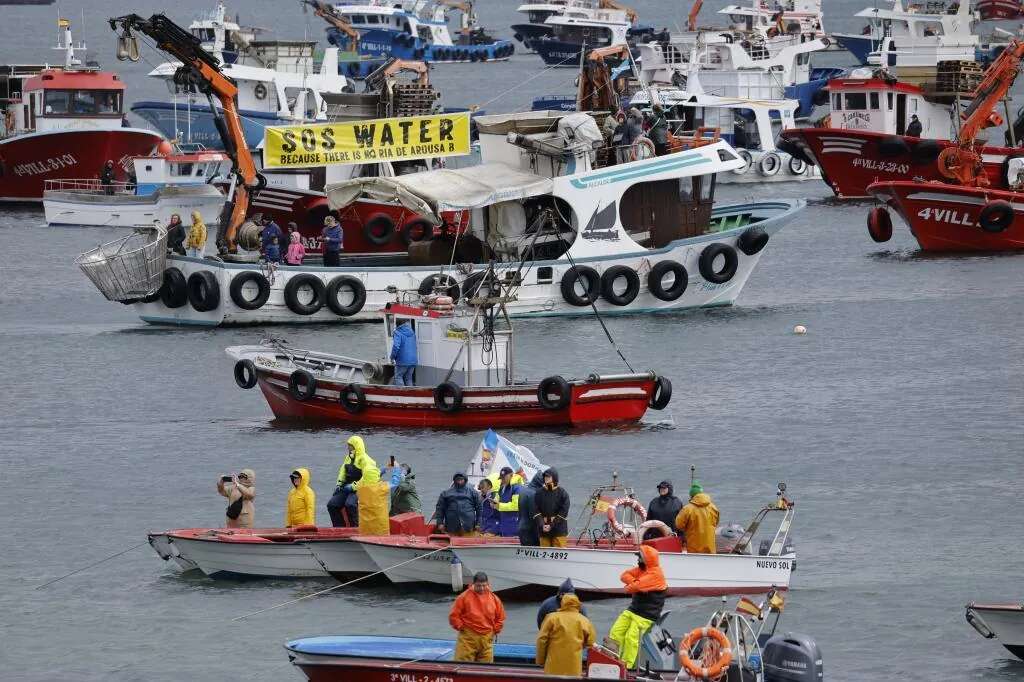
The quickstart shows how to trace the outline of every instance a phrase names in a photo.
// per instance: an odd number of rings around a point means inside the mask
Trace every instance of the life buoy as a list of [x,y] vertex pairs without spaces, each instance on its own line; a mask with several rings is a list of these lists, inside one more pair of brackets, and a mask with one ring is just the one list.
[[296,400],[302,402],[308,401],[316,395],[317,385],[317,381],[314,375],[308,371],[303,369],[296,369],[289,377],[289,394]]
[[743,175],[749,171],[753,163],[752,155],[745,149],[740,149],[736,151],[738,155],[744,162],[744,166],[731,170],[736,175]]
[[668,537],[674,534],[672,530],[666,523],[659,520],[646,520],[637,529],[636,535],[641,541],[649,530],[655,530],[659,531],[661,537]]
[[[727,668],[732,660],[731,643],[725,634],[716,628],[710,627],[695,628],[684,637],[680,644],[679,651],[680,663],[691,678],[705,680],[718,678]],[[696,644],[704,639],[712,639],[718,644],[721,650],[717,659],[711,666],[705,667],[690,657],[690,652]]]
[[362,412],[366,409],[366,397],[364,389],[360,385],[353,383],[349,383],[340,389],[339,396],[339,402],[346,411],[351,414],[358,414]]
[[266,98],[268,93],[266,86],[262,83],[257,83],[254,88],[254,95],[257,100],[262,100]]
[[807,168],[806,162],[801,159],[790,157],[788,164],[788,168],[791,174],[796,176],[803,175]]
[[[568,269],[563,276],[560,283],[560,289],[564,300],[571,305],[580,307],[589,305],[596,301],[601,292],[601,278],[595,268],[585,266],[574,266]],[[585,290],[583,295],[576,291],[576,282],[583,282]]]
[[657,155],[656,149],[653,141],[646,137],[639,137],[633,144],[631,148],[631,160],[643,160],[653,158]]
[[769,240],[769,236],[761,227],[750,227],[741,234],[737,241],[737,246],[745,255],[752,256],[760,252],[765,247]]
[[986,204],[982,209],[979,215],[978,223],[983,230],[990,233],[999,233],[1005,231],[1013,224],[1015,216],[1013,207],[1010,203],[1003,200],[995,200]]
[[236,362],[234,366],[234,378],[236,383],[240,388],[248,390],[254,387],[257,383],[257,376],[255,364],[250,359],[243,359]]
[[891,216],[886,208],[879,206],[872,209],[869,213],[867,219],[867,225],[870,236],[876,243],[883,243],[891,239],[893,230]]
[[618,535],[625,535],[626,531],[623,525],[616,516],[616,512],[619,507],[624,506],[631,508],[642,519],[646,520],[646,510],[642,504],[636,499],[629,497],[618,498],[611,502],[606,512],[609,525]]
[[[652,268],[647,277],[647,286],[651,294],[660,300],[668,302],[678,299],[686,290],[688,283],[688,273],[683,265],[675,261],[666,260],[657,262]],[[667,289],[664,285],[665,276],[671,273],[675,279]]]
[[403,242],[407,246],[414,242],[429,241],[434,238],[434,226],[427,220],[423,218],[413,218],[405,223],[400,230],[400,235]]
[[[633,302],[639,293],[640,287],[640,279],[638,274],[630,267],[623,265],[616,265],[607,269],[601,276],[601,297],[611,303],[618,306],[626,306]],[[625,279],[626,287],[622,293],[616,293],[614,284],[621,279]]]
[[654,387],[649,398],[649,407],[655,410],[663,410],[670,402],[672,395],[672,386],[671,381],[667,378],[660,375],[656,377]]
[[758,168],[761,175],[765,177],[771,177],[776,175],[780,170],[782,166],[781,159],[777,153],[773,152],[766,152],[760,159],[758,163]]
[[168,308],[173,309],[179,308],[188,303],[188,290],[187,281],[181,270],[175,267],[171,267],[164,270],[162,283],[159,293],[159,297],[162,304]]
[[207,270],[201,270],[191,274],[187,281],[188,300],[196,311],[205,312],[214,310],[220,305],[220,293],[219,282],[213,273]]
[[[334,278],[328,284],[325,291],[326,304],[331,311],[340,316],[347,317],[354,315],[361,311],[366,301],[366,290],[362,281],[355,277],[347,275],[343,275]],[[352,301],[347,304],[342,304],[339,299],[339,294],[344,287],[352,291]]]
[[441,411],[447,413],[452,413],[457,411],[462,407],[463,397],[463,392],[460,386],[450,381],[446,381],[433,389],[434,405]]
[[892,135],[886,137],[879,141],[878,146],[880,155],[887,158],[893,158],[905,155],[909,152],[909,147],[905,141],[899,136]]
[[[245,271],[233,278],[229,286],[229,292],[232,302],[238,307],[244,310],[255,310],[261,308],[268,300],[271,290],[270,282],[263,274],[257,271]],[[245,294],[245,286],[251,283],[255,284],[257,288],[256,295],[252,298],[247,298]]]
[[385,213],[377,213],[370,216],[364,224],[363,229],[364,237],[373,244],[378,246],[386,244],[392,239],[395,231],[395,223],[391,216]]
[[[700,255],[698,263],[701,276],[707,281],[714,284],[722,284],[730,281],[735,274],[738,266],[738,256],[735,249],[731,245],[720,243],[713,243],[705,248]],[[719,255],[725,259],[722,268],[718,270],[715,269],[715,261]]]
[[443,289],[445,294],[451,298],[453,303],[457,303],[460,298],[461,292],[457,281],[450,275],[433,274],[425,278],[420,284],[418,288],[418,293],[422,296],[433,294],[437,288]]
[[[284,292],[284,299],[287,306],[295,314],[307,316],[314,314],[320,310],[324,304],[325,294],[325,287],[321,279],[313,274],[303,273],[291,277],[286,284]],[[312,299],[306,303],[301,302],[298,297],[299,290],[306,287],[312,291]]]
[[537,393],[538,400],[542,407],[548,410],[561,410],[568,406],[571,400],[572,394],[571,387],[568,381],[559,375],[555,375],[546,378],[539,383]]

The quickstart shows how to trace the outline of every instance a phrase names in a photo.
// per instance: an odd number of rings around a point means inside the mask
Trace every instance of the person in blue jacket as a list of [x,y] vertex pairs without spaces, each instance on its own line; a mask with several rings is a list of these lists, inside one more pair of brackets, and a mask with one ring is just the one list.
[[395,366],[394,386],[415,386],[413,375],[418,361],[416,343],[416,334],[406,319],[396,329],[393,335],[392,346],[390,357]]
[[435,511],[436,527],[436,532],[459,537],[472,536],[479,530],[479,518],[481,510],[481,501],[477,491],[467,485],[467,476],[463,473],[458,471],[453,477],[453,483],[451,487],[442,492],[438,499]]
[[[567,578],[559,587],[556,595],[549,597],[542,602],[537,613],[537,627],[540,629],[546,616],[559,610],[562,597],[567,594],[576,594],[574,585],[571,580]],[[579,612],[586,617],[586,609],[582,605]]]
[[481,499],[481,506],[479,520],[480,529],[482,534],[487,535],[496,536],[500,534],[500,515],[498,510],[497,493],[494,489],[494,481],[490,478],[483,478],[478,485],[478,489]]
[[517,537],[519,530],[519,499],[522,486],[522,478],[513,472],[511,467],[506,466],[500,470],[500,483],[497,493],[496,508],[499,514],[499,535],[503,537]]

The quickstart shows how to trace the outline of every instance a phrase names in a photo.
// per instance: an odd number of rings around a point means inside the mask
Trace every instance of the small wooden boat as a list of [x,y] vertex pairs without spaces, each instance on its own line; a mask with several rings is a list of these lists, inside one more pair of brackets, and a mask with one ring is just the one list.
[[1024,604],[1019,603],[1011,604],[978,604],[973,602],[967,605],[965,617],[968,623],[980,634],[987,639],[997,639],[1012,655],[1024,660]]

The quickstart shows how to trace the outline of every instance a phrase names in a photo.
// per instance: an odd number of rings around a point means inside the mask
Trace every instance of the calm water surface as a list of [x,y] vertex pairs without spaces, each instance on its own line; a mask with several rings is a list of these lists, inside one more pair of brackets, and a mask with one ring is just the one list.
[[[981,680],[1024,680],[1024,666],[965,625],[962,606],[969,600],[1020,600],[1019,502],[1022,465],[1024,256],[929,257],[920,254],[905,228],[887,246],[871,243],[864,227],[865,205],[836,205],[823,184],[720,191],[725,202],[781,196],[809,198],[810,207],[771,243],[735,308],[687,314],[613,318],[607,323],[634,366],[655,368],[675,381],[673,404],[639,428],[592,432],[508,432],[559,469],[577,509],[591,487],[618,472],[649,498],[657,481],[670,476],[681,489],[692,463],[723,512],[723,520],[745,522],[784,479],[798,505],[794,530],[800,560],[783,623],[818,639],[830,679]],[[403,588],[345,590],[233,624],[230,618],[331,586],[331,581],[224,584],[178,575],[145,547],[38,591],[36,585],[143,541],[146,530],[219,524],[224,505],[213,488],[218,474],[251,466],[258,474],[257,522],[271,526],[281,520],[289,470],[307,465],[320,498],[320,520],[349,431],[285,429],[275,425],[260,394],[236,389],[223,347],[257,340],[264,330],[178,330],[145,326],[125,307],[105,302],[71,263],[74,256],[113,235],[104,229],[47,228],[38,209],[0,209],[0,372],[8,378],[0,415],[0,516],[6,525],[0,567],[0,677],[6,680],[298,679],[280,647],[287,638],[330,633],[438,634],[446,631],[450,595]],[[543,71],[536,56],[518,55],[508,64],[440,67],[433,74],[449,105],[483,104],[493,112],[525,107],[533,95],[571,91],[571,71]],[[622,368],[593,319],[519,321],[519,374],[531,376]],[[427,505],[474,451],[480,435],[379,430],[362,432],[378,462],[393,454],[412,464]],[[160,5],[91,2],[63,7],[72,20],[86,11],[85,37],[108,66],[118,65],[130,86],[129,99],[161,96],[162,86],[143,77],[150,65],[119,65],[113,59],[113,39],[100,20],[111,13],[157,11]],[[50,59],[54,8],[4,8],[0,27],[0,62]],[[276,330],[296,343],[357,355],[378,353],[380,327],[355,325]],[[230,7],[284,37],[321,34],[321,27],[290,2],[260,1]],[[718,601],[673,599],[673,629],[679,633],[705,620]],[[686,2],[635,1],[645,21],[673,26],[685,22]],[[534,605],[511,605],[505,641],[529,641],[534,635]],[[828,1],[829,29],[857,30],[860,1]],[[483,0],[483,20],[507,37],[516,2]],[[625,601],[609,600],[589,606],[599,630],[606,631]],[[171,16],[185,24],[205,3],[176,2]],[[810,330],[803,338],[789,333],[798,322]],[[707,15],[724,3],[708,2]]]

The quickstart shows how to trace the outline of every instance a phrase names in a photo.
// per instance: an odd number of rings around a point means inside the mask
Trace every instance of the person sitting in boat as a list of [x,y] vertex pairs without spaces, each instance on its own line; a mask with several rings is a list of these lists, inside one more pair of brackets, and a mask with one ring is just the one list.
[[[305,248],[301,240],[301,234],[296,230],[290,232],[290,242],[285,257],[285,261],[288,265],[295,266],[300,266],[305,256]],[[293,222],[288,225],[293,225]]]
[[358,526],[358,500],[357,491],[360,486],[377,483],[380,479],[380,470],[377,464],[367,453],[363,439],[358,436],[352,436],[347,440],[348,453],[338,472],[337,485],[331,498],[326,505],[334,527]]
[[[542,627],[546,617],[550,614],[557,612],[559,610],[563,596],[570,595],[575,595],[575,587],[571,580],[567,578],[559,587],[556,594],[544,600],[539,607],[537,614],[537,626],[539,630]],[[587,611],[581,604],[579,611],[585,616]]]
[[506,616],[501,599],[491,591],[487,574],[478,571],[473,578],[473,583],[462,592],[456,599],[449,614],[449,623],[458,633],[453,660],[463,662],[494,663],[493,648],[494,639],[502,630]]
[[263,252],[266,257],[268,249],[272,244],[275,237],[279,240],[283,239],[283,233],[281,229],[273,219],[268,219],[261,216],[262,228],[260,232],[261,246]]
[[207,239],[207,229],[200,213],[197,209],[191,213],[192,222],[185,246],[186,246],[189,256],[200,258],[204,257],[205,247]]
[[323,263],[325,267],[340,267],[340,253],[342,249],[343,241],[343,236],[342,229],[335,216],[327,215],[324,220],[324,227],[321,233],[323,244]]
[[452,486],[441,493],[438,499],[435,510],[435,516],[437,523],[436,532],[458,537],[472,536],[479,530],[481,507],[480,497],[476,491],[467,485],[467,477],[463,472],[454,473]]
[[184,256],[186,253],[184,245],[187,235],[184,225],[179,214],[175,213],[171,215],[170,220],[166,228],[168,235],[167,242],[168,250],[176,254]]
[[267,262],[270,263],[281,264],[281,249],[278,238],[274,237],[269,245],[265,248],[265,257]]
[[297,468],[291,472],[290,479],[292,486],[287,498],[285,524],[288,527],[310,525],[315,526],[315,493],[310,486],[310,474],[307,468]]
[[494,488],[494,481],[490,478],[483,478],[478,485],[478,489],[481,499],[480,521],[479,522],[481,533],[487,536],[498,536],[500,532],[500,518],[497,506],[497,492]]
[[518,535],[521,546],[531,546],[535,547],[540,545],[540,538],[538,530],[533,518],[535,510],[535,495],[544,485],[542,472],[537,472],[527,486],[523,486],[520,490],[519,499],[519,522]]
[[668,585],[660,565],[660,558],[657,549],[643,544],[637,554],[637,567],[623,572],[620,576],[625,592],[632,597],[631,605],[620,614],[610,630],[609,637],[618,647],[618,656],[630,669],[636,666],[641,638],[661,616],[667,594]]
[[114,164],[112,160],[107,160],[102,169],[100,175],[100,181],[104,194],[109,195],[114,195],[114,190],[113,185],[115,178]]
[[923,131],[923,127],[917,115],[915,114],[911,116],[911,120],[906,129],[906,136],[911,137],[919,138]]
[[390,358],[395,365],[394,386],[414,386],[414,372],[418,362],[416,334],[408,320],[403,320],[394,331]]
[[596,631],[591,621],[581,613],[581,602],[575,594],[570,593],[564,596],[557,611],[547,616],[541,627],[536,640],[536,664],[544,666],[544,674],[550,675],[568,676],[578,678],[582,676],[582,652],[596,642]]
[[[674,495],[674,490],[672,482],[668,480],[663,480],[657,485],[658,497],[652,499],[648,507],[646,521],[654,520],[663,522],[671,529],[675,527],[676,518],[683,506],[682,501]],[[644,537],[645,541],[651,537],[657,537],[659,532],[654,529],[649,529]]]
[[496,507],[499,514],[499,535],[503,537],[514,537],[518,534],[519,526],[519,498],[523,480],[521,476],[515,473],[511,467],[506,466],[501,469],[499,475],[499,484]]
[[422,508],[415,482],[415,476],[410,465],[403,463],[401,467],[403,473],[402,480],[392,489],[390,507],[392,516],[412,512],[420,513]]
[[559,486],[559,477],[556,468],[550,468],[543,472],[543,487],[535,494],[534,503],[534,521],[538,529],[541,547],[566,547],[568,532],[568,515],[570,507],[570,497],[566,490]]
[[684,537],[684,545],[687,552],[712,554],[716,553],[716,530],[720,516],[719,511],[708,494],[704,492],[702,485],[698,481],[694,481],[689,490],[690,500],[680,511],[675,520],[675,527]]
[[254,518],[255,475],[252,469],[244,469],[236,475],[222,475],[217,481],[217,492],[228,499],[228,505],[226,511],[225,528],[253,528]]

